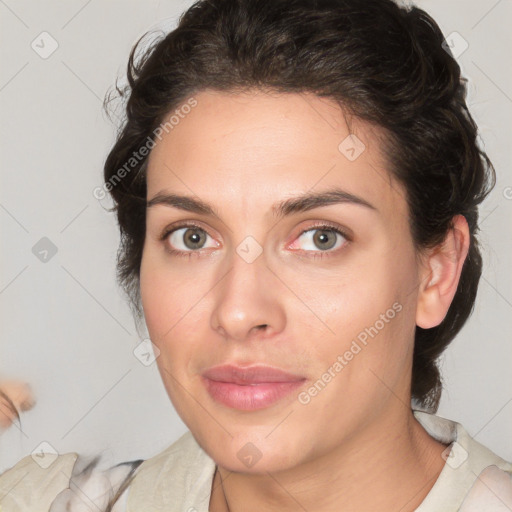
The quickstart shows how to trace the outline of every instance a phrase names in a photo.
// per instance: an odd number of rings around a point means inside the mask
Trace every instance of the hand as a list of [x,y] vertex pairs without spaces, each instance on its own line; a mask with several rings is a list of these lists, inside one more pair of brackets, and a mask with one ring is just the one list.
[[0,430],[4,430],[10,427],[15,420],[19,418],[19,411],[29,411],[36,403],[32,390],[29,384],[23,381],[11,380],[0,381]]

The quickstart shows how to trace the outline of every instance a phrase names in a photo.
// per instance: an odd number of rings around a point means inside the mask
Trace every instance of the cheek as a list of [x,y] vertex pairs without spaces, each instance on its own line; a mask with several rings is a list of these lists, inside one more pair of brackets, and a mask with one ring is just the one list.
[[154,343],[158,335],[153,340],[153,335],[162,330],[161,325],[165,317],[164,312],[167,308],[165,304],[169,298],[165,291],[167,287],[165,282],[165,278],[160,273],[157,266],[151,264],[151,260],[147,256],[143,256],[140,274],[140,289],[141,299],[145,320],[151,335]]
[[183,304],[184,298],[181,293],[176,292],[173,273],[158,256],[155,250],[146,246],[143,253],[140,272],[140,291],[145,320],[152,340],[159,348],[163,340],[179,319],[180,310],[180,303]]
[[186,344],[176,342],[179,338],[183,322],[178,320],[184,315],[180,311],[185,299],[173,286],[172,273],[165,270],[149,250],[143,254],[140,275],[140,291],[145,320],[151,341],[159,349],[159,357],[155,360],[163,382],[172,403],[180,403],[178,382],[183,382],[183,377],[181,373],[182,361],[186,361],[188,356],[184,352]]
[[314,358],[325,366],[324,371],[336,361],[338,356],[342,356],[347,362],[344,372],[352,384],[356,382],[359,389],[376,384],[377,377],[371,373],[370,369],[378,376],[396,381],[402,372],[406,372],[413,345],[415,324],[415,294],[410,292],[415,288],[415,273],[414,258],[401,258],[398,264],[395,251],[382,251],[379,257],[367,262],[361,261],[359,265],[353,267],[350,275],[339,278],[338,282],[344,284],[330,290],[318,303],[319,308],[324,303],[325,322],[331,330],[326,335],[326,343],[319,344]]
[[205,322],[199,318],[202,310],[200,300],[204,295],[202,288],[190,277],[184,276],[182,271],[161,257],[157,251],[148,250],[143,255],[140,276],[140,291],[145,320],[151,341],[157,346],[160,352],[160,357],[156,360],[165,382],[169,378],[162,372],[164,368],[173,374],[184,374],[193,360],[193,353],[198,350],[195,340],[197,336],[197,329]]
[[194,330],[199,326],[197,315],[200,308],[192,306],[197,303],[199,290],[190,284],[190,280],[184,278],[183,274],[169,267],[168,262],[158,261],[158,256],[147,251],[141,263],[140,282],[141,298],[147,327],[151,340],[158,348],[160,352],[156,362],[164,387],[175,409],[184,423],[190,428],[197,424],[197,417],[202,418],[203,409],[197,409],[195,400],[191,400],[190,391],[197,389],[196,376],[196,359],[200,349],[195,341]]

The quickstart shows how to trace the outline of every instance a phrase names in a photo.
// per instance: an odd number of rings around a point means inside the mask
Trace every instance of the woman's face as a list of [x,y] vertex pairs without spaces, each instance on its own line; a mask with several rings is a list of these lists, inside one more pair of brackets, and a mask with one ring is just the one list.
[[[232,471],[261,472],[290,468],[316,459],[356,440],[358,435],[378,425],[391,424],[409,402],[410,375],[420,272],[410,234],[405,192],[386,170],[378,129],[353,118],[350,133],[337,103],[308,94],[266,94],[261,91],[239,94],[204,91],[195,96],[196,106],[182,110],[177,123],[157,142],[150,155],[147,176],[148,191],[147,228],[140,275],[142,303],[151,340],[161,352],[156,362],[174,407],[200,444],[218,464]],[[217,371],[211,369],[227,365],[236,367]]]

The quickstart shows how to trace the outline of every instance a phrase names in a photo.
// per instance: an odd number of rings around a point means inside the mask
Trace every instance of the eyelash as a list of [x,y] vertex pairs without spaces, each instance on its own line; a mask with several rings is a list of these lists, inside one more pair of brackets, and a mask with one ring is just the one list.
[[[351,243],[352,239],[348,234],[337,225],[323,222],[322,222],[309,227],[300,233],[297,238],[308,232],[317,230],[320,231],[331,231],[341,235],[346,240],[342,247],[335,250],[321,251],[304,251],[314,253],[310,256],[314,259],[319,258],[329,257],[338,253],[344,249]],[[166,228],[159,237],[160,242],[165,243],[170,234],[180,229],[188,227],[192,228],[196,228],[207,233],[207,231],[199,225],[192,222],[186,222],[170,228]],[[200,250],[181,251],[169,248],[168,244],[166,244],[165,250],[169,253],[174,256],[189,258],[189,259],[195,255],[200,257]]]

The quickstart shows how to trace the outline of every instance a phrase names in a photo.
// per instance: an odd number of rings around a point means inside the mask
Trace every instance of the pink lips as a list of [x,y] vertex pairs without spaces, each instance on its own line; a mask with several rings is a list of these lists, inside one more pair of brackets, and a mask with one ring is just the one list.
[[270,406],[303,384],[305,378],[268,366],[258,366],[242,367],[231,365],[224,365],[211,368],[203,373],[203,381],[211,397],[222,404],[235,409],[244,410],[256,410]]

